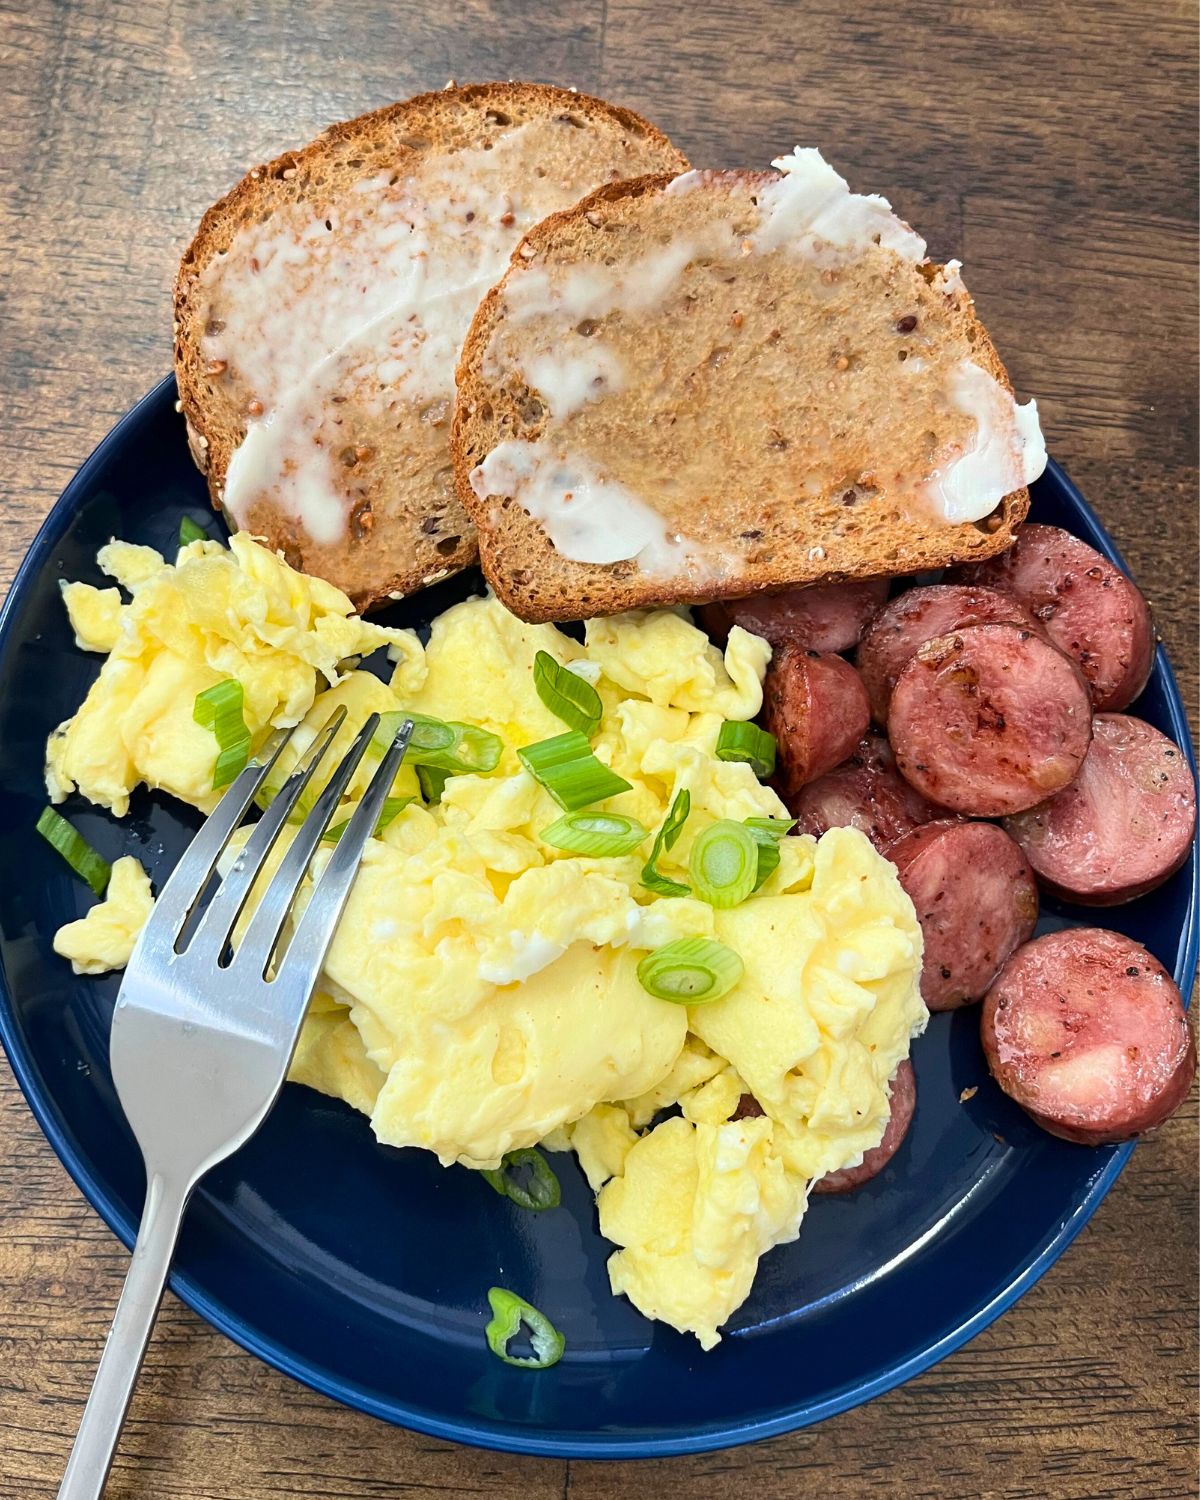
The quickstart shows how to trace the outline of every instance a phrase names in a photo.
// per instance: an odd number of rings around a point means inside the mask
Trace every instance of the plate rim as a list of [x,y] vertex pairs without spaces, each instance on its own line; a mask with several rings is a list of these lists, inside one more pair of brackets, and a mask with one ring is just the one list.
[[[1128,1163],[1136,1142],[1118,1147],[1071,1212],[1020,1270],[969,1316],[914,1355],[863,1381],[762,1420],[634,1439],[594,1432],[539,1436],[501,1421],[480,1418],[446,1419],[381,1400],[352,1383],[332,1377],[231,1314],[188,1275],[172,1270],[168,1283],[175,1295],[214,1329],[279,1372],[326,1397],[395,1426],[466,1445],[531,1456],[565,1459],[616,1460],[676,1457],[735,1447],[797,1431],[864,1404],[921,1374],[968,1343],[1018,1301],[1072,1244]],[[99,441],[51,506],[15,573],[0,611],[0,655],[6,650],[21,599],[70,522],[79,493],[130,432],[177,394],[174,374],[165,376],[134,404]],[[73,1148],[54,1114],[52,1096],[38,1088],[31,1059],[19,1044],[7,974],[0,970],[0,1041],[25,1102],[62,1166],[90,1205],[128,1251],[134,1242],[138,1221],[126,1216]],[[1190,898],[1183,927],[1177,980],[1187,1006],[1200,958],[1200,859],[1193,859]],[[1186,707],[1162,642],[1156,645],[1154,667],[1160,669],[1171,729],[1195,777],[1196,765]],[[1130,571],[1103,523],[1062,467],[1051,457],[1046,472],[1083,514],[1092,546],[1099,542],[1125,572]],[[1192,849],[1200,847],[1199,831]]]

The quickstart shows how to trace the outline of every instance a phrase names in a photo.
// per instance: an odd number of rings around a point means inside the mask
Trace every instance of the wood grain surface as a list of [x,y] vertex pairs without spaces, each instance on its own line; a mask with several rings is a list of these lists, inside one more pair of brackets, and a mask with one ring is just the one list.
[[[169,0],[9,0],[0,10],[0,269],[0,586],[6,585],[48,507],[98,438],[170,366],[169,286],[177,256],[202,210],[251,164],[307,139],[329,122],[446,81],[525,76],[577,84],[648,113],[701,165],[756,165],[798,141],[818,143],[856,186],[884,191],[926,233],[935,256],[957,254],[1019,390],[1039,396],[1048,442],[1098,508],[1149,592],[1192,706],[1196,691],[1196,9],[1177,0],[909,0],[903,7],[874,0],[561,0],[557,6],[494,0],[310,0],[306,5]],[[109,1491],[117,1500],[265,1500],[269,1497],[518,1496],[523,1500],[626,1500],[643,1494],[784,1497],[1170,1497],[1196,1494],[1196,1115],[1194,1102],[1160,1138],[1143,1146],[1080,1240],[1015,1309],[961,1352],[910,1385],[816,1429],[744,1450],[648,1465],[549,1462],[476,1453],[388,1428],[317,1397],[245,1355],[168,1297]],[[127,1260],[60,1168],[0,1061],[0,1497],[53,1495]]]

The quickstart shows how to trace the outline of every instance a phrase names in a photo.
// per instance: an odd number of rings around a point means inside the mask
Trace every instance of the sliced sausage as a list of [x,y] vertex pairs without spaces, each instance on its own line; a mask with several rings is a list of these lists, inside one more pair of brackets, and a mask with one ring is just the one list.
[[819,652],[838,652],[854,648],[872,617],[887,597],[890,581],[885,578],[858,582],[810,586],[773,594],[767,593],[702,606],[696,611],[701,626],[715,639],[723,643],[734,623],[767,640],[777,649],[789,643]]
[[730,1118],[734,1121],[749,1118],[764,1118],[765,1112],[752,1093],[743,1093],[740,1097],[738,1104]]
[[775,654],[764,681],[763,723],[777,740],[776,779],[785,801],[803,786],[844,760],[868,729],[869,713],[866,691],[853,665],[833,654],[817,654],[789,644]]
[[1031,631],[1007,624],[974,625],[925,643],[901,671],[894,689],[888,715],[888,733],[900,773],[926,797],[953,810],[983,817],[1013,814],[1042,801],[1068,784],[1080,770],[1091,736],[1091,706],[1087,687],[1076,665],[1055,646]]
[[1077,928],[1050,933],[1023,946],[1010,958],[986,997],[981,1016],[981,1035],[990,1070],[1002,1089],[1047,1130],[1070,1141],[1096,1145],[1128,1140],[1161,1125],[1186,1097],[1196,1068],[1195,1045],[1176,985],[1161,964],[1142,947],[1123,935],[1097,928]]
[[1144,688],[1153,664],[1155,636],[1149,605],[1134,583],[1096,550],[1058,527],[1028,523],[1020,528],[1013,547],[993,559],[956,570],[955,577],[966,583],[987,586],[1013,594],[1040,623],[1050,638],[1079,664],[1089,684],[1095,708],[1113,711],[1127,706]]
[[835,769],[804,787],[797,796],[787,799],[790,812],[798,819],[799,831],[819,837],[831,827],[856,827],[882,852],[914,828],[930,821],[954,816],[930,803],[897,773],[889,744],[882,736],[868,735],[856,746],[852,755]]
[[1038,893],[1032,870],[1017,844],[994,823],[960,822],[931,822],[910,832],[886,851],[914,905],[924,937],[924,959],[920,985],[922,997],[930,1011],[953,1009],[981,999],[1010,955],[1032,936],[1038,915]]
[[868,692],[874,722],[885,725],[891,694],[900,671],[924,642],[950,633],[965,626],[984,623],[1010,623],[1036,629],[1032,617],[1013,596],[989,588],[942,584],[911,589],[894,599],[876,614],[858,648],[855,661]]
[[1083,904],[1111,905],[1130,900],[1160,885],[1186,861],[1196,826],[1196,788],[1184,754],[1171,740],[1140,719],[1121,714],[1095,715],[1092,742],[1077,779],[1048,801],[1006,820],[1005,826],[1020,845],[1038,877],[1055,894]]
[[915,1110],[916,1098],[915,1076],[911,1062],[907,1058],[900,1063],[891,1083],[891,1113],[880,1144],[866,1152],[860,1165],[829,1173],[813,1182],[809,1191],[819,1194],[831,1194],[851,1191],[861,1186],[882,1171],[896,1153],[906,1136]]

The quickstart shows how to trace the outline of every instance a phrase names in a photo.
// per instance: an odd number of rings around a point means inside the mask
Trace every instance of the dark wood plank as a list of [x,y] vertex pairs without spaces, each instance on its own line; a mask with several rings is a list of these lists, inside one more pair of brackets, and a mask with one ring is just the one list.
[[[1190,700],[1196,702],[1195,4],[1109,0],[1083,7],[1042,0],[882,6],[871,0],[700,0],[683,8],[641,0],[575,0],[535,9],[516,0],[380,4],[367,0],[243,8],[109,0],[0,5],[0,264],[5,271],[0,333],[0,587],[10,578],[41,517],[92,445],[170,363],[168,284],[199,212],[251,163],[308,138],[330,120],[457,78],[542,77],[597,90],[655,117],[699,163],[756,164],[799,141],[816,141],[857,186],[886,191],[941,255],[958,254],[1020,390],[1039,395],[1051,446],[1095,503],[1147,587]],[[248,1358],[168,1298],[110,1492],[122,1500],[223,1500],[461,1494],[615,1500],[651,1493],[729,1497],[1004,1496],[1006,1500],[1195,1495],[1196,1101],[1156,1141],[1143,1147],[1080,1241],[1016,1308],[959,1354],[901,1390],[811,1431],[752,1448],[650,1466],[551,1463],[469,1452],[384,1427],[334,1406]],[[53,1492],[86,1391],[126,1259],[62,1172],[0,1064],[0,1494],[23,1500]]]

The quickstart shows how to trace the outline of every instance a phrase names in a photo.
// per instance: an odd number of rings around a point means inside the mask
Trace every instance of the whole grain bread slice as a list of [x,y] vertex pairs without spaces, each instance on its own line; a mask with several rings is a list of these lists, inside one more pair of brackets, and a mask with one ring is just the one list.
[[[944,268],[926,260],[924,243],[879,200],[850,197],[850,243],[838,245],[838,213],[808,223],[792,198],[780,210],[783,177],[778,173],[702,172],[609,184],[528,232],[503,279],[481,303],[462,351],[452,445],[458,496],[479,530],[483,572],[508,609],[530,621],[578,618],[644,606],[729,598],[801,585],[912,572],[992,555],[1008,547],[1030,503],[1025,485],[1044,461],[1034,406],[1016,409],[1007,375],[953,263]],[[1009,481],[983,502],[977,485],[972,519],[951,523],[933,501],[943,477],[976,447],[976,418],[950,393],[950,376],[980,387]],[[822,190],[845,217],[845,185],[815,153],[799,153]]]
[[475,307],[526,228],[605,182],[687,166],[684,158],[656,128],[632,112],[566,89],[518,82],[447,87],[333,126],[310,145],[254,169],[206,214],[181,263],[175,288],[175,365],[191,450],[231,523],[263,536],[296,566],[337,583],[362,609],[409,592],[476,560],[475,531],[456,496],[448,447],[455,361]]

